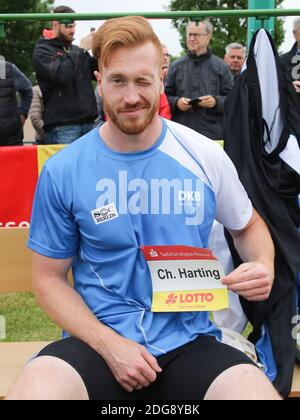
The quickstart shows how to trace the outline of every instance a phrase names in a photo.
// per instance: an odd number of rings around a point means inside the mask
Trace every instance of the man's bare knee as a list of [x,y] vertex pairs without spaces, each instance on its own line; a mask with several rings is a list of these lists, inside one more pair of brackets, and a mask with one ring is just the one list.
[[35,359],[27,364],[20,376],[9,392],[7,398],[9,400],[88,400],[88,395],[86,388],[82,379],[75,369],[62,360],[54,357],[47,356],[43,356]]
[[249,365],[237,365],[225,371],[217,377],[210,387],[205,397],[208,400],[280,400],[281,398],[271,383],[263,373],[256,367]]

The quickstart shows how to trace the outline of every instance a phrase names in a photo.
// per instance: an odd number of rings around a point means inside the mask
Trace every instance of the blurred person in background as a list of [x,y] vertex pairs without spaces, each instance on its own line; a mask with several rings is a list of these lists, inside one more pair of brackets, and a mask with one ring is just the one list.
[[296,17],[294,21],[293,28],[293,34],[295,39],[295,43],[290,51],[280,57],[283,68],[285,75],[287,86],[289,111],[288,116],[290,125],[298,141],[300,146],[300,17]]
[[163,52],[163,62],[162,67],[164,74],[164,78],[166,77],[171,63],[171,56],[166,45],[162,44]]
[[227,44],[226,50],[225,48],[226,53],[224,57],[224,61],[228,66],[233,76],[234,80],[240,75],[246,56],[246,50],[244,46],[238,43],[232,43],[228,45]]
[[[23,145],[23,127],[27,118],[32,99],[32,85],[28,78],[13,64],[5,61],[4,57],[0,57],[0,146],[6,146]],[[20,103],[18,106],[17,96],[18,92],[20,99]]]
[[45,136],[44,129],[43,113],[44,111],[42,93],[39,86],[37,85],[33,87],[33,97],[30,109],[29,110],[29,114],[33,128],[35,129],[35,143],[40,145],[45,143],[44,136]]
[[[161,95],[160,105],[159,110],[159,115],[167,119],[172,119],[172,117],[171,108],[167,97],[164,91]],[[166,45],[162,44],[163,55],[162,64],[163,76],[165,80],[166,77],[170,66],[171,60],[171,56]]]

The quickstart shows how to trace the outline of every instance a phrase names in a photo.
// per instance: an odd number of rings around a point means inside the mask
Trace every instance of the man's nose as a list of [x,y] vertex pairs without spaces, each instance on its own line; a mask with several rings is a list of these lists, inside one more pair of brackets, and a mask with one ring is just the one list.
[[125,102],[129,104],[134,104],[138,102],[140,97],[140,96],[137,89],[134,85],[134,84],[129,83],[126,88],[126,90],[124,98]]

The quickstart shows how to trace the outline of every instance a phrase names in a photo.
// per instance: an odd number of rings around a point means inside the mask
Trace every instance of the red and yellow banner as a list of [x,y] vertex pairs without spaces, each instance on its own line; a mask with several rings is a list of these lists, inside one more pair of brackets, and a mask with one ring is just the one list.
[[33,200],[35,189],[39,174],[46,160],[56,152],[64,147],[64,145],[53,145],[48,146],[26,146],[0,147],[0,227],[29,227]]

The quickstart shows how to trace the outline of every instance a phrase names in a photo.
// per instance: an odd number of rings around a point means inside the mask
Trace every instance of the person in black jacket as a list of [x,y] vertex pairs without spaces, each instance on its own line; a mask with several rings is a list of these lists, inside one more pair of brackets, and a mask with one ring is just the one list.
[[[222,125],[224,110],[224,102],[226,97],[231,90],[233,83],[233,79],[227,65],[220,59],[213,54],[209,48],[209,44],[212,36],[213,28],[210,22],[204,21],[197,25],[193,22],[189,23],[187,30],[187,47],[189,51],[188,55],[179,59],[171,65],[165,83],[165,89],[171,108],[173,116],[173,120],[187,126],[204,135],[214,140],[219,140],[223,138],[223,132]],[[192,98],[194,102],[190,102]]]
[[[31,83],[27,77],[13,64],[5,61],[4,57],[0,57],[0,146],[19,146],[23,144],[23,127],[27,118],[32,99],[32,87]],[[18,92],[20,96],[20,105],[18,105],[16,94]]]
[[296,136],[300,145],[300,17],[297,17],[294,21],[294,26],[293,33],[296,41],[291,50],[287,53],[281,56],[281,61],[286,78],[288,95],[289,105],[289,111],[288,116],[289,122],[293,132]]
[[[293,33],[296,41],[291,50],[291,51],[281,56],[281,62],[282,62],[287,81],[289,97],[289,113],[288,118],[293,131],[297,138],[300,148],[300,17],[297,17],[294,21]],[[298,301],[298,314],[300,310],[300,266],[299,268],[297,279]],[[300,328],[297,334],[297,350],[296,357],[300,362]],[[300,324],[299,319],[297,324]],[[299,204],[300,206],[300,199]]]
[[[97,116],[97,107],[92,84],[94,73],[98,68],[97,62],[88,52],[91,46],[92,34],[84,38],[82,48],[72,45],[75,32],[75,23],[66,25],[56,21],[52,21],[52,31],[45,31],[43,36],[36,44],[33,55],[33,63],[35,68],[37,79],[41,89],[44,103],[44,112],[43,116],[45,133],[45,144],[62,143],[67,144],[72,142],[94,128],[94,123]],[[54,9],[54,13],[73,13],[73,10],[65,6],[60,6]]]
[[[298,206],[298,196],[300,192],[300,175],[297,169],[297,147],[289,119],[290,111],[287,106],[286,85],[274,41],[267,31],[261,29],[253,36],[247,60],[247,68],[237,80],[225,103],[225,119],[224,148],[236,167],[239,177],[254,206],[269,227],[275,246],[275,279],[271,294],[265,302],[246,302],[242,297],[240,300],[244,311],[253,328],[249,340],[256,344],[260,359],[268,365],[266,372],[282,396],[287,397],[291,390],[294,367],[296,345],[293,332],[296,315],[296,279],[300,264],[300,236],[298,230],[300,223],[300,214]],[[233,259],[234,265],[238,267],[240,258],[234,247],[229,234],[227,236]],[[261,77],[267,72],[268,78]]]

